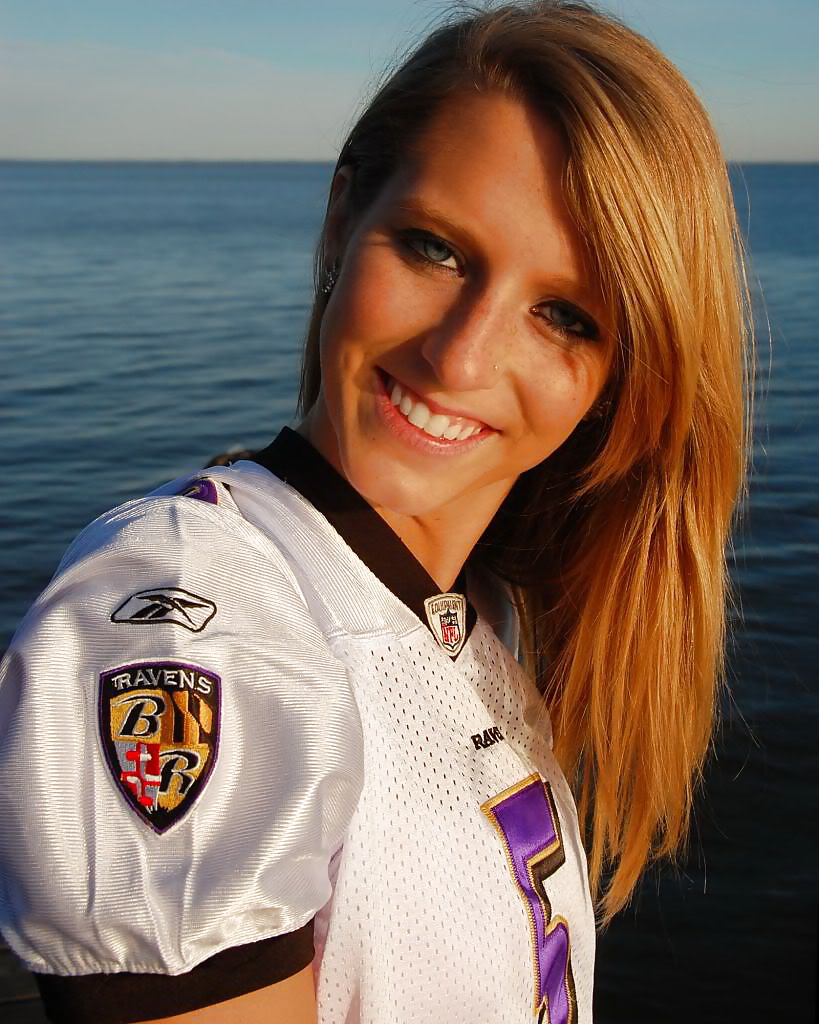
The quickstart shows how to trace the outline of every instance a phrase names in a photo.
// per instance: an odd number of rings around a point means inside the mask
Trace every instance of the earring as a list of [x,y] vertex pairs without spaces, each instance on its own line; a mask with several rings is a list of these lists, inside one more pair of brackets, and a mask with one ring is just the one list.
[[586,422],[603,419],[610,413],[612,405],[612,397],[609,395],[600,399],[594,403],[582,418]]
[[321,290],[325,295],[329,295],[331,293],[338,278],[338,264],[335,260],[330,267],[325,270],[324,280],[321,286]]

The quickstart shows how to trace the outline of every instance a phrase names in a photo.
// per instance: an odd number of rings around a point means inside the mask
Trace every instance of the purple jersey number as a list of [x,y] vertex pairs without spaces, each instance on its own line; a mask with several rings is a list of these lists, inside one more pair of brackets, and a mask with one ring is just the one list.
[[575,992],[570,960],[570,942],[567,922],[559,917],[552,918],[551,905],[544,886],[545,881],[564,864],[565,858],[558,817],[551,788],[539,775],[532,775],[483,804],[482,809],[498,831],[504,843],[510,868],[528,910],[532,936],[535,973],[535,1011],[540,1024],[575,1024],[577,1015]]

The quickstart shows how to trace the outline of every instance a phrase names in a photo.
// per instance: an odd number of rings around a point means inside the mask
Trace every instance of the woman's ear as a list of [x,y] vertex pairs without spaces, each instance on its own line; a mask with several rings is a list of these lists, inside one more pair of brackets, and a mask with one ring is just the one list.
[[352,165],[346,164],[336,170],[331,186],[325,225],[325,251],[329,265],[340,262],[352,227],[351,200],[354,172]]

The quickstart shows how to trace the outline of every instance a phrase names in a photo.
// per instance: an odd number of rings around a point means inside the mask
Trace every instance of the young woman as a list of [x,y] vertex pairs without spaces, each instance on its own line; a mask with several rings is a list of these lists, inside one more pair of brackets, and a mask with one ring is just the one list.
[[303,370],[300,424],[250,461],[184,478],[102,517],[79,536],[15,637],[0,690],[3,925],[8,942],[37,973],[53,1021],[485,1022],[591,1021],[595,898],[604,921],[623,905],[648,859],[677,849],[709,736],[723,640],[726,541],[742,473],[745,291],[725,163],[703,109],[675,69],[644,39],[584,4],[542,0],[459,17],[434,32],[382,86],[345,141],[331,185]]

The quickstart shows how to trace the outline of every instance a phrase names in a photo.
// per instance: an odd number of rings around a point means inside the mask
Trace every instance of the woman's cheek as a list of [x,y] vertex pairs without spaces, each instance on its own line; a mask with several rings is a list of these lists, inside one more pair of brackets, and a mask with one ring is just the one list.
[[356,282],[348,309],[345,326],[346,331],[362,342],[388,340],[405,329],[408,313],[411,308],[409,293],[406,283],[400,274],[384,266],[377,260],[366,261],[357,269]]
[[405,340],[417,336],[419,332],[433,328],[444,318],[451,303],[456,300],[458,290],[451,281],[410,263],[391,246],[378,245],[367,248],[358,270],[358,280],[363,281],[360,290],[362,313],[368,323],[370,330],[386,339]]
[[522,375],[520,379],[524,391],[523,406],[528,412],[532,427],[538,432],[553,430],[568,436],[592,404],[598,390],[596,381],[591,380],[588,366],[583,361],[561,350],[557,350],[547,344],[530,362],[528,372]]

